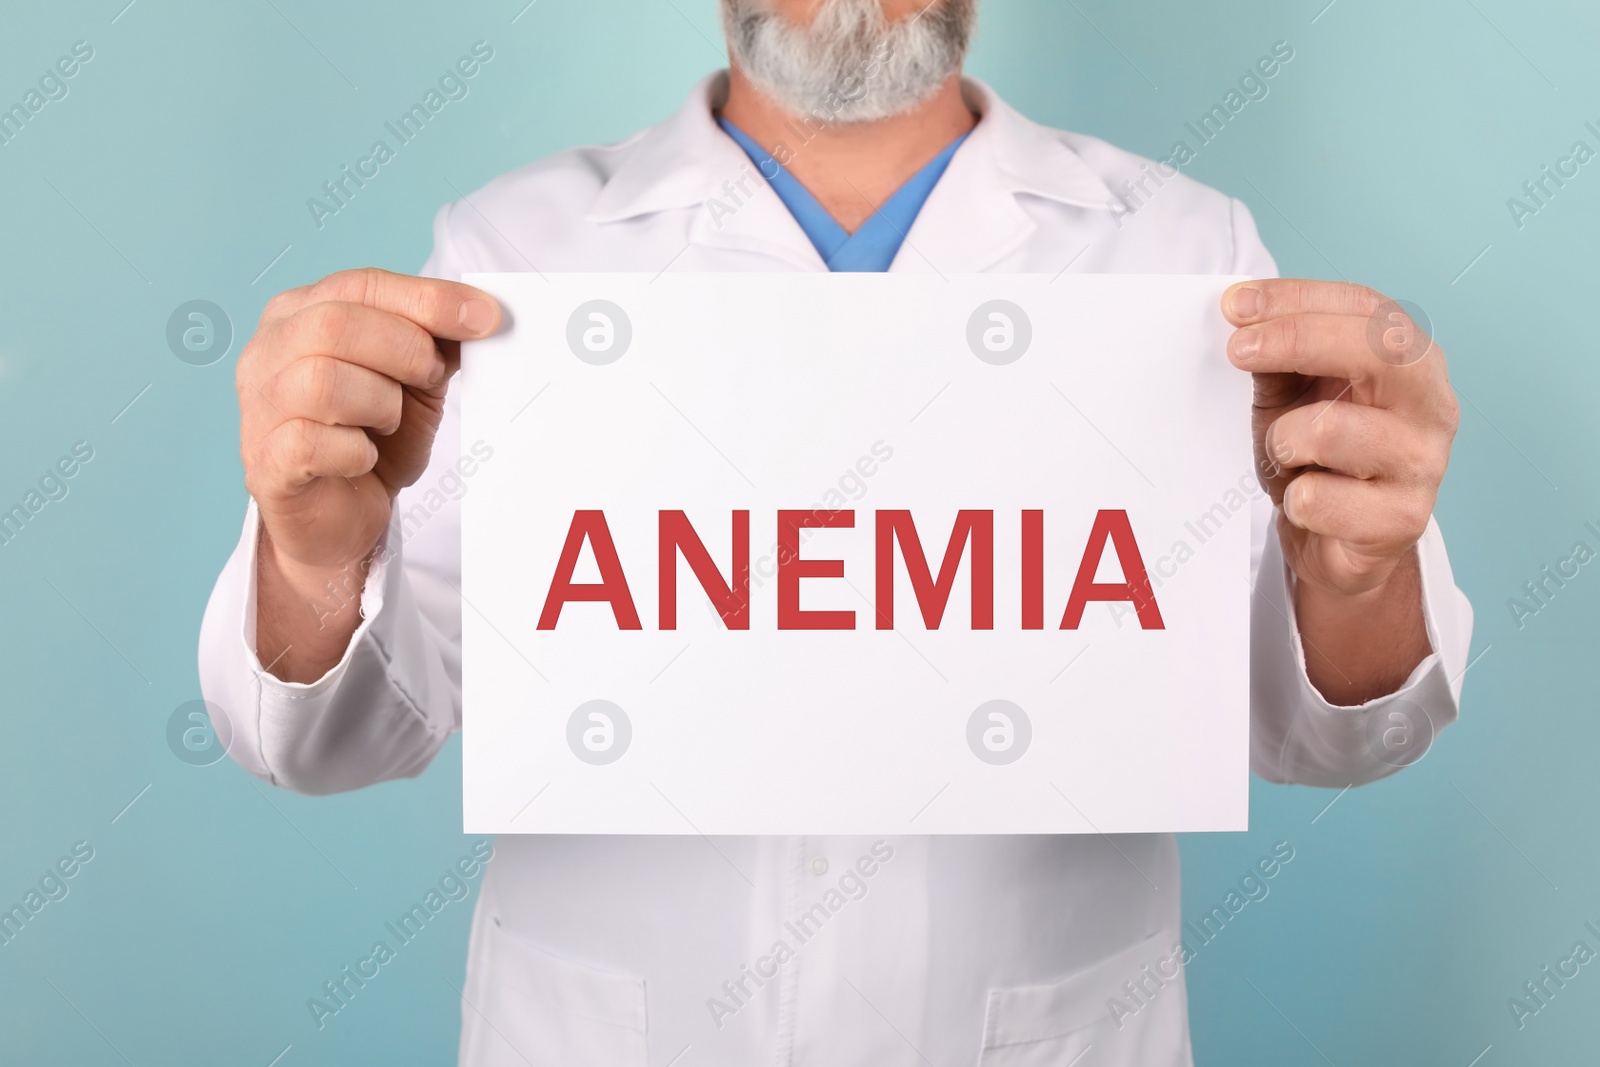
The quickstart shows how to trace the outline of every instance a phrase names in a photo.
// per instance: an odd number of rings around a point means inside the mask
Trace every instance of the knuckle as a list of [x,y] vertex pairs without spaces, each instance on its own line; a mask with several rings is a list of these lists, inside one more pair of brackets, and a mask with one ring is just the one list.
[[1449,455],[1449,447],[1428,449],[1419,466],[1423,473],[1426,485],[1432,490],[1436,490],[1443,481],[1448,469]]
[[1426,531],[1432,512],[1430,501],[1420,494],[1413,494],[1408,496],[1407,502],[1401,509],[1399,517],[1400,530],[1406,539],[1413,542],[1421,538]]
[[241,440],[240,454],[243,465],[247,492],[253,497],[260,498],[269,488],[268,479],[270,475],[269,457],[264,442],[260,441],[250,444]]
[[305,297],[307,293],[306,287],[298,287],[282,291],[272,296],[264,306],[260,321],[264,324],[288,317]]
[[1385,474],[1392,483],[1406,491],[1431,492],[1441,481],[1449,449],[1439,447],[1438,437],[1428,428],[1408,420],[1387,420],[1376,424],[1372,432],[1374,447],[1381,450],[1386,457]]
[[429,280],[405,276],[394,278],[390,294],[407,319],[423,321],[429,321],[430,315],[439,306],[438,286]]
[[1368,286],[1359,284],[1351,284],[1348,289],[1353,312],[1358,314],[1368,316],[1374,315],[1387,304],[1391,302],[1387,296]]
[[1285,494],[1285,507],[1292,521],[1301,526],[1312,516],[1319,501],[1315,488],[1316,479],[1308,474],[1302,474],[1294,479],[1287,488]]
[[1306,406],[1303,410],[1310,413],[1305,432],[1309,447],[1317,454],[1325,455],[1329,447],[1338,441],[1346,432],[1343,420],[1345,415],[1337,401]]
[[1263,304],[1259,321],[1269,321],[1283,314],[1285,310],[1293,307],[1299,298],[1300,290],[1299,282],[1295,279],[1283,278],[1263,279],[1258,287],[1263,294]]
[[1275,467],[1280,468],[1292,465],[1298,450],[1295,444],[1296,433],[1289,420],[1291,415],[1285,415],[1277,419],[1268,427],[1264,441],[1268,458]]
[[278,432],[277,454],[280,470],[297,478],[305,478],[311,475],[317,452],[311,437],[316,431],[316,425],[309,420],[296,418],[285,422]]
[[1263,450],[1268,461],[1273,463],[1277,462],[1283,436],[1285,432],[1281,424],[1284,418],[1281,416],[1267,425],[1263,434],[1262,441]]
[[404,391],[395,383],[391,383],[382,393],[380,403],[381,416],[384,420],[383,425],[387,427],[398,427],[403,420],[404,398]]
[[1396,481],[1407,488],[1421,489],[1433,479],[1436,462],[1428,445],[1414,434],[1407,434],[1392,443],[1389,451],[1395,456],[1394,473]]
[[1317,283],[1307,279],[1293,279],[1285,281],[1276,310],[1280,314],[1291,313],[1306,306],[1314,297]]
[[404,368],[407,374],[416,380],[427,380],[435,362],[439,357],[432,335],[414,322],[399,320],[403,325],[404,338],[402,344]]
[[377,302],[378,295],[386,283],[388,273],[373,267],[362,267],[350,272],[351,276],[348,283],[354,295],[352,299],[356,302],[371,306]]
[[298,361],[295,366],[293,388],[302,404],[317,412],[327,412],[332,410],[338,403],[341,377],[339,361],[328,356],[311,356]]
[[267,358],[263,350],[267,344],[259,333],[246,344],[235,367],[235,389],[241,413],[249,412],[262,405],[260,383],[267,367]]
[[361,300],[373,285],[373,277],[377,272],[375,268],[366,267],[346,269],[334,272],[321,279],[311,287],[311,295],[317,300]]
[[270,322],[264,321],[249,338],[241,349],[239,358],[236,362],[236,380],[244,380],[247,376],[248,372],[254,370],[256,364],[266,361],[270,351],[273,337],[278,327],[278,320]]
[[1276,350],[1275,355],[1297,362],[1301,357],[1307,329],[1305,320],[1300,315],[1290,315],[1277,320],[1274,325],[1274,332],[1267,340],[1265,347],[1269,345]]
[[370,305],[375,303],[378,294],[385,284],[388,277],[387,273],[377,268],[368,267],[358,269],[355,273],[355,281],[351,283],[359,287],[360,297],[359,302]]
[[241,352],[240,357],[235,366],[235,389],[242,409],[246,406],[247,395],[250,390],[250,383],[253,379],[253,350],[255,343],[253,338]]
[[301,337],[318,353],[330,353],[339,349],[350,326],[352,317],[349,303],[325,301],[310,305],[299,314]]
[[1441,400],[1440,421],[1448,437],[1453,440],[1459,430],[1461,419],[1460,403],[1453,389],[1446,389]]

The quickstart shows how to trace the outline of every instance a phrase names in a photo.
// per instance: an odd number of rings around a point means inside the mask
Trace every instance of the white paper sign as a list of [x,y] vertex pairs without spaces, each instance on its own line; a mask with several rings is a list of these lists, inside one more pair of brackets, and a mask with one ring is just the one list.
[[493,447],[463,502],[465,829],[470,832],[793,834],[1241,831],[1248,821],[1249,379],[1226,362],[1221,277],[671,274],[660,275],[468,275],[505,305],[509,329],[464,351],[463,440]]

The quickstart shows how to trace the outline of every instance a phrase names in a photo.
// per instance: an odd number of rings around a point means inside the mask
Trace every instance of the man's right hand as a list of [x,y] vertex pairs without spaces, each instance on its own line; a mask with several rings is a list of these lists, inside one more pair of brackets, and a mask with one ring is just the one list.
[[236,378],[241,410],[241,451],[248,491],[257,503],[262,524],[257,573],[257,655],[272,674],[289,681],[312,681],[337,663],[359,621],[357,606],[368,559],[388,524],[395,495],[424,472],[443,412],[448,381],[459,365],[459,342],[491,336],[501,323],[500,309],[488,295],[463,284],[365,269],[335,273],[310,286],[285,291],[269,301],[255,334],[240,355]]

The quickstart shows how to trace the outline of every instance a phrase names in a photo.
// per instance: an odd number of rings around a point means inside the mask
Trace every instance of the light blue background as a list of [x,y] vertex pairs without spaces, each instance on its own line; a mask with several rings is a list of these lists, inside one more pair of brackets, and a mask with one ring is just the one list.
[[[235,541],[243,508],[232,364],[270,294],[352,264],[413,271],[427,254],[432,211],[501,171],[575,143],[615,140],[666,116],[719,54],[713,0],[537,0],[513,23],[525,0],[327,4],[304,0],[84,0],[9,6],[0,35],[0,104],[10,105],[77,39],[91,42],[96,56],[0,155],[0,506],[10,507],[75,440],[90,441],[96,456],[0,556],[0,903],[11,904],[76,840],[92,842],[96,856],[0,956],[0,1061],[87,1065],[204,1063],[299,1064],[453,1063],[469,904],[452,905],[321,1033],[304,1003],[461,855],[459,745],[453,742],[423,779],[318,800],[268,790],[230,764],[190,768],[168,751],[164,727],[174,707],[197,696],[194,639],[211,580]],[[1600,965],[1589,967],[1519,1033],[1505,1001],[1570,949],[1600,912],[1600,860],[1593,847],[1599,567],[1588,567],[1520,630],[1506,601],[1568,551],[1600,509],[1595,469],[1594,235],[1600,232],[1600,163],[1591,164],[1519,232],[1505,201],[1570,147],[1600,113],[1593,59],[1600,13],[1578,0],[1293,1],[988,0],[972,68],[1031,116],[1159,155],[1280,38],[1297,56],[1194,163],[1190,173],[1249,202],[1285,273],[1358,279],[1420,303],[1432,316],[1463,398],[1464,422],[1439,509],[1459,581],[1479,610],[1462,719],[1420,765],[1394,780],[1344,794],[1255,784],[1250,834],[1186,837],[1185,917],[1207,912],[1275,841],[1289,840],[1297,857],[1190,967],[1191,1016],[1201,1064],[1550,1063],[1592,1059],[1600,1008]],[[497,51],[470,89],[319,232],[304,203],[479,38]],[[226,360],[198,369],[175,360],[163,341],[169,312],[194,297],[220,303],[238,334]]]

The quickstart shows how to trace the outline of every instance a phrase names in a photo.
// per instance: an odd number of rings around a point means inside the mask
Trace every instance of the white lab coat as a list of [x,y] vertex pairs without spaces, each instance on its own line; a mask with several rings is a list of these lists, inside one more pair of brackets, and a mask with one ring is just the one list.
[[[741,1065],[1132,1065],[1190,1064],[1185,987],[1180,973],[1156,983],[1181,936],[1178,850],[1173,836],[903,837],[899,839],[501,836],[485,876],[471,936],[460,1049],[462,1064]],[[314,684],[285,684],[264,673],[254,653],[255,508],[209,602],[199,645],[203,692],[233,723],[232,757],[274,785],[318,795],[421,773],[461,722],[459,496],[471,482],[453,477],[460,428],[453,393],[431,467],[397,504],[427,517],[366,580],[362,623],[340,663]],[[470,271],[822,271],[826,267],[778,198],[756,179],[745,155],[711,119],[726,75],[712,75],[672,118],[617,145],[576,149],[520,168],[438,213],[426,275],[453,278]],[[925,204],[892,268],[897,271],[1275,274],[1244,205],[1182,176],[1154,183],[1141,159],[1087,136],[1042,128],[1021,117],[978,81],[965,89],[981,120]],[[1439,531],[1432,525],[1419,545],[1428,633],[1434,650],[1395,696],[1357,708],[1331,706],[1308,684],[1269,501],[1254,506],[1257,578],[1252,641],[1252,768],[1265,779],[1341,787],[1391,773],[1366,740],[1366,722],[1396,696],[1422,707],[1439,728],[1454,720],[1471,630],[1471,608],[1454,584]],[[1136,213],[1112,208],[1113,191],[1143,182]],[[1138,1011],[1112,1014],[1111,997]]]

